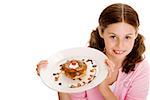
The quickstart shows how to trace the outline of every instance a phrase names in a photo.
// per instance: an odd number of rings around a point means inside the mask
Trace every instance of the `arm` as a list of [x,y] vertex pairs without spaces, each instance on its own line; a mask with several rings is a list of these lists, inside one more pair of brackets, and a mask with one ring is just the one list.
[[68,95],[70,94],[58,92],[58,94],[59,100],[71,100],[70,96]]
[[135,71],[135,75],[131,85],[127,93],[126,98],[125,100],[146,100],[146,98],[148,94],[149,85],[150,77],[150,72],[149,68],[150,68],[149,64],[147,62],[143,61],[144,62],[141,62]]
[[108,65],[108,74],[106,78],[98,87],[101,94],[104,98],[106,100],[119,100],[117,98],[111,90],[109,86],[110,85],[114,83],[117,79],[119,70],[117,67],[115,67],[114,63],[109,60],[106,60],[106,64]]
[[[37,75],[41,76],[40,75],[40,72],[41,68],[45,68],[47,66],[48,62],[47,60],[44,60],[40,61],[37,65],[36,72],[37,70]],[[58,96],[59,100],[71,100],[70,96],[66,93],[62,93],[58,92]]]
[[119,100],[117,98],[113,93],[109,87],[110,86],[106,84],[105,81],[103,82],[99,85],[99,90],[102,95],[103,96],[105,100]]

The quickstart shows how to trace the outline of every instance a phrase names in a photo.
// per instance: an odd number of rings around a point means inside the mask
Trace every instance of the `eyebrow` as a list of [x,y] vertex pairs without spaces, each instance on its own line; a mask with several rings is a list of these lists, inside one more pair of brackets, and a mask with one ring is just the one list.
[[107,33],[110,34],[117,35],[115,33],[109,32]]
[[[108,32],[108,34],[109,34],[118,35],[112,32]],[[129,34],[125,34],[128,35],[134,35],[131,33],[127,33]]]

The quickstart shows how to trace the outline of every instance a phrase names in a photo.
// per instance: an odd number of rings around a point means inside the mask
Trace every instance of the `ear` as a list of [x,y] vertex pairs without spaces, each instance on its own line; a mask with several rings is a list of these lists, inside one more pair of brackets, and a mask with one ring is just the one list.
[[100,26],[98,26],[98,31],[101,38],[103,38],[102,30]]

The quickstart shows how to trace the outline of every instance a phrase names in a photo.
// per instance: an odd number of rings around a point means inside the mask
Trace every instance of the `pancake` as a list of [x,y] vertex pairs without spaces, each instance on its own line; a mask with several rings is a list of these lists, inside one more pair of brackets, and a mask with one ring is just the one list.
[[82,77],[86,75],[87,66],[85,62],[80,60],[78,60],[72,59],[74,60],[69,60],[65,63],[61,65],[62,68],[61,69],[67,77],[73,79],[77,79]]

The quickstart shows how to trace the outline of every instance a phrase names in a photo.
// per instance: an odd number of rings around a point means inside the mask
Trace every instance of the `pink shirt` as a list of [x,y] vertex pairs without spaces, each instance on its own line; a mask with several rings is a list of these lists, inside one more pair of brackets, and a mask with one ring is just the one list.
[[[145,60],[143,60],[143,61],[137,64],[136,63],[135,70],[135,71],[130,72],[132,73],[127,74],[123,73],[120,68],[118,78],[115,84],[114,94],[120,99],[118,100],[146,100],[147,94],[148,96],[149,82],[150,78],[149,69],[149,65],[147,61]],[[81,93],[77,93],[71,94],[70,95],[72,99],[73,100],[104,100],[98,89],[98,86],[96,86],[96,87],[89,90],[85,91]]]

